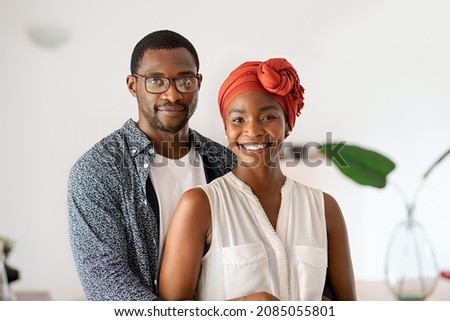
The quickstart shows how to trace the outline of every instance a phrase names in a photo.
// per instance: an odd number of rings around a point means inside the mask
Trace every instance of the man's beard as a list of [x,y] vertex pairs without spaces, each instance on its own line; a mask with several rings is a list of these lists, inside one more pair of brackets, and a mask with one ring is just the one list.
[[179,104],[185,107],[187,113],[184,119],[180,122],[173,125],[163,123],[158,116],[157,105],[150,107],[146,106],[143,110],[149,110],[151,107],[154,111],[150,114],[146,112],[142,112],[144,116],[151,126],[153,128],[160,131],[168,133],[175,134],[179,132],[188,124],[189,120],[195,111],[197,106],[198,96],[195,96],[190,106],[186,104]]

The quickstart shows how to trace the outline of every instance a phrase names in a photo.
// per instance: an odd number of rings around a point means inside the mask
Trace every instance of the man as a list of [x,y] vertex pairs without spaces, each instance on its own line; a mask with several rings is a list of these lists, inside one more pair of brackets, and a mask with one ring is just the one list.
[[137,99],[138,113],[137,123],[130,119],[119,129],[98,142],[77,161],[70,172],[68,190],[69,230],[74,259],[83,288],[89,300],[158,300],[158,272],[164,240],[169,221],[181,194],[188,188],[211,181],[229,171],[234,165],[234,159],[230,150],[190,129],[188,123],[196,108],[202,77],[199,73],[199,58],[193,45],[182,35],[168,30],[160,30],[149,34],[137,43],[131,57],[131,73],[127,78],[127,85],[130,92]]

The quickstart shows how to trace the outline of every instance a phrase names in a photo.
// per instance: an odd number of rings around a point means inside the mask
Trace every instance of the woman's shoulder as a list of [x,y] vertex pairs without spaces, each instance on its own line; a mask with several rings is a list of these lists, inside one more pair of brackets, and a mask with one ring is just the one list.
[[224,175],[216,178],[210,182],[206,184],[200,185],[197,187],[201,189],[207,194],[211,193],[213,191],[218,191],[226,189],[227,186],[233,185],[232,180],[232,172],[229,172]]
[[209,200],[206,194],[201,187],[195,187],[185,191],[182,195],[175,210],[174,214],[171,221],[171,226],[173,221],[177,223],[185,226],[189,226],[193,223],[199,225],[208,222],[210,219],[210,209]]
[[292,188],[296,188],[297,190],[304,191],[320,195],[325,194],[320,188],[307,184],[301,182],[297,180],[295,180],[289,177],[287,177],[286,180],[286,185],[290,184],[294,187]]
[[332,195],[328,193],[323,191],[321,188],[315,187],[311,185],[305,184],[296,180],[290,179],[292,178],[287,178],[287,180],[291,180],[292,181],[292,185],[299,190],[305,191],[323,197],[324,202],[326,206],[334,208],[339,207],[339,206],[336,200]]
[[194,205],[198,202],[203,202],[208,201],[207,195],[206,194],[203,188],[203,186],[198,186],[189,189],[184,192],[181,198],[180,202],[187,203]]

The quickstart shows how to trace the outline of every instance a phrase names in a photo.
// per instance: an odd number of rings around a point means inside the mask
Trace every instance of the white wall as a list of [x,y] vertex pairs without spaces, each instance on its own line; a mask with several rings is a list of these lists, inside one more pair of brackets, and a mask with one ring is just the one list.
[[[23,273],[13,289],[47,289],[57,301],[84,298],[72,261],[67,230],[66,188],[68,171],[77,158],[100,138],[119,127],[130,117],[136,119],[136,105],[125,86],[131,52],[136,42],[150,31],[167,28],[182,32],[198,49],[204,79],[199,106],[190,125],[225,144],[216,101],[216,94],[221,82],[236,65],[246,60],[285,56],[296,66],[306,91],[305,108],[289,141],[301,144],[310,141],[324,142],[326,132],[333,132],[333,138],[367,146],[390,156],[399,165],[391,177],[411,195],[422,173],[450,144],[450,22],[448,18],[450,4],[445,0],[354,1],[350,0],[286,0],[216,1],[84,0],[0,0],[0,121],[0,144],[3,156],[0,161],[0,234],[14,238],[16,246],[8,261]],[[401,201],[393,188],[381,190],[356,186],[331,167],[308,168],[301,164],[285,169],[288,174],[325,190],[338,199],[347,220],[357,279],[382,279],[386,247],[392,228],[406,216]],[[449,188],[450,160],[445,160],[430,177],[417,203],[418,219],[428,228],[441,268],[450,268],[450,245],[448,233],[450,222]],[[71,39],[60,48],[46,49],[33,44],[26,34],[27,27],[38,24],[61,24],[71,29]]]

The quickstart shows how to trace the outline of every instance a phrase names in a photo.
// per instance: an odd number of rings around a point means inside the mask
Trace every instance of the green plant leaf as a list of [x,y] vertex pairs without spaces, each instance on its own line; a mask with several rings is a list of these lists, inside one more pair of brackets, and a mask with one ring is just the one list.
[[326,157],[332,161],[343,174],[357,183],[383,189],[386,186],[388,174],[396,167],[395,163],[387,157],[377,152],[357,146],[343,143],[329,143],[321,145],[318,151],[325,155]]

